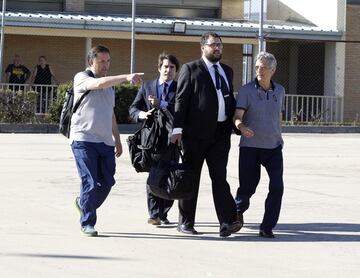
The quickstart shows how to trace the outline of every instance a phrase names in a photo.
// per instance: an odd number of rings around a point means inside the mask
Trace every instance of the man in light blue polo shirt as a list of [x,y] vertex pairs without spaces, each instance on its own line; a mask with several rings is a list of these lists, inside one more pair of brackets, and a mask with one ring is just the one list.
[[260,226],[259,236],[269,238],[274,238],[273,229],[277,223],[279,217],[283,192],[283,158],[282,153],[283,141],[281,133],[281,123],[285,92],[284,87],[273,81],[271,79],[275,72],[277,63],[275,58],[272,54],[265,52],[261,52],[257,55],[255,64],[256,76],[255,80],[241,87],[237,97],[236,110],[233,120],[235,125],[241,132],[239,162],[239,178],[240,184],[235,198],[239,220],[243,223],[243,214],[249,207],[251,197],[255,192],[260,180],[261,165],[264,166],[269,176],[269,192],[265,202],[265,211],[262,222]]

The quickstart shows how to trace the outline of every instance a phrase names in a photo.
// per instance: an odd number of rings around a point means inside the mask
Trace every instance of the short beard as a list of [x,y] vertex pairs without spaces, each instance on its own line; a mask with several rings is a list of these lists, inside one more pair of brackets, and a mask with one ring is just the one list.
[[214,63],[216,63],[221,60],[222,56],[222,54],[219,55],[221,56],[216,57],[216,56],[212,54],[208,54],[204,56],[211,62]]

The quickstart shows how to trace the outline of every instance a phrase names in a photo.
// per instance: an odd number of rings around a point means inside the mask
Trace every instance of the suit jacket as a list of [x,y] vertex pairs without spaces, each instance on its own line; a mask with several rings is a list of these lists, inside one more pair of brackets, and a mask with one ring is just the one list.
[[[218,101],[216,89],[206,65],[202,58],[183,65],[179,74],[175,105],[174,128],[183,128],[183,133],[184,135],[202,139],[212,138],[215,134],[217,126],[218,110]],[[231,132],[232,128],[232,119],[235,108],[235,100],[233,92],[233,72],[232,68],[224,64],[220,63],[220,64],[224,71],[229,85],[230,96],[232,101],[231,113],[226,122],[228,125],[225,130]]]
[[[151,95],[158,96],[157,91],[157,85],[158,79],[153,80],[144,82],[138,92],[133,102],[129,108],[129,113],[130,117],[134,119],[136,122],[140,122],[139,115],[140,111],[148,111],[153,108],[151,104],[148,100],[148,96]],[[168,89],[168,94],[167,92],[166,100],[168,103],[167,109],[174,115],[175,96],[176,94],[177,82],[173,81]]]

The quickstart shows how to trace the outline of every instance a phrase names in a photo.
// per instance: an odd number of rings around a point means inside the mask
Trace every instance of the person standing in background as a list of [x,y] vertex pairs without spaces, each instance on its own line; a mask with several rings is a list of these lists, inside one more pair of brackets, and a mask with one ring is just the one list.
[[[7,76],[7,82],[13,84],[25,84],[26,82],[30,77],[31,73],[29,69],[25,66],[22,63],[20,55],[16,54],[14,57],[13,63],[8,65],[5,71],[5,72]],[[24,86],[19,86],[9,85],[9,89],[12,90],[18,91],[19,90],[24,90]]]
[[34,86],[39,95],[37,99],[37,113],[46,113],[48,106],[56,96],[56,92],[52,91],[50,87],[40,86],[43,85],[51,85],[53,79],[56,85],[60,84],[59,83],[54,74],[52,69],[48,63],[47,65],[47,60],[45,56],[39,56],[38,61],[38,65],[35,66],[31,79],[31,83],[39,86]]

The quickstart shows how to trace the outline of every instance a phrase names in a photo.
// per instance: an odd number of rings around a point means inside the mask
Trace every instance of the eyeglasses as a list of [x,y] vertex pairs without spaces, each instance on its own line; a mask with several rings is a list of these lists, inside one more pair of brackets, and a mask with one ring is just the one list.
[[270,70],[271,68],[267,66],[255,66],[255,70],[258,70],[256,71],[261,70]]
[[210,44],[208,43],[204,44],[212,48],[213,49],[217,48],[216,47],[220,49],[224,48],[223,47],[223,44],[221,43],[212,43]]

